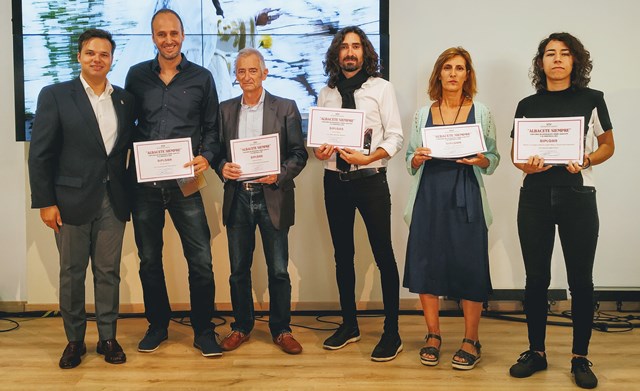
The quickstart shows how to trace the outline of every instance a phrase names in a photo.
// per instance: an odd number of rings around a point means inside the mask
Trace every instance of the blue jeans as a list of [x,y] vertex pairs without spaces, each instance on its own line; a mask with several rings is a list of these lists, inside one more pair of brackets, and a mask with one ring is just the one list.
[[179,188],[157,188],[138,186],[135,191],[135,200],[132,214],[136,244],[140,261],[140,275],[145,306],[145,314],[152,328],[167,328],[171,317],[171,312],[162,263],[163,231],[165,220],[165,209],[168,211],[181,239],[184,255],[188,264],[191,310],[191,323],[196,335],[211,328],[210,322],[214,309],[214,295],[215,289],[213,276],[209,229],[201,196],[199,192],[185,198]]
[[557,224],[565,262],[570,293],[572,298],[571,307],[573,326],[573,344],[572,353],[579,355],[587,355],[592,328],[594,310],[593,295],[593,268],[599,228],[599,221],[596,200],[596,190],[592,187],[584,186],[568,187],[521,187],[518,211],[518,231],[526,272],[525,299],[524,303],[527,320],[530,350],[544,351],[548,303],[547,295],[551,277],[551,261]]
[[231,324],[231,328],[246,334],[250,333],[254,326],[254,305],[252,293],[251,268],[255,246],[255,235],[256,225],[260,229],[267,266],[270,307],[269,327],[273,338],[283,332],[290,332],[290,318],[291,286],[288,271],[288,227],[279,230],[274,227],[269,216],[262,188],[243,190],[240,186],[236,190],[227,225],[228,243],[231,267],[230,286],[232,303],[235,321]]

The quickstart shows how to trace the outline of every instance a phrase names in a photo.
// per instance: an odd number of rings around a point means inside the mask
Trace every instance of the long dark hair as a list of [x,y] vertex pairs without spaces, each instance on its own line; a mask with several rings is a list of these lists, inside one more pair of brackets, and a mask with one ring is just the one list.
[[590,57],[590,53],[583,45],[579,39],[568,33],[564,32],[551,34],[540,42],[536,55],[532,61],[532,68],[530,72],[530,76],[532,80],[532,84],[537,91],[546,90],[547,86],[547,82],[542,63],[542,59],[546,48],[549,42],[553,40],[563,42],[568,48],[573,58],[573,68],[571,74],[571,85],[575,87],[587,87],[590,81],[590,73],[593,67],[592,61]]
[[323,62],[325,74],[328,76],[328,87],[335,88],[342,70],[339,64],[339,56],[341,44],[348,33],[356,33],[360,38],[363,49],[363,68],[369,76],[378,77],[383,76],[380,72],[381,67],[379,63],[379,57],[370,41],[362,29],[356,26],[349,26],[341,29],[334,37],[330,46],[327,51]]

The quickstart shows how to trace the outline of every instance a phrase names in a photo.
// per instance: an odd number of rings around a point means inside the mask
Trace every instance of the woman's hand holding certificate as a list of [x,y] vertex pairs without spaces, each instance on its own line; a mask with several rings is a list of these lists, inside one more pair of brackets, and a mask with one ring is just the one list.
[[454,159],[472,156],[486,151],[486,147],[484,137],[480,124],[465,124],[463,125],[452,125],[429,127],[423,128],[422,133],[423,145],[431,150],[430,156],[434,158],[450,159]]
[[[582,162],[584,153],[584,117],[561,117],[556,118],[516,118],[514,128],[513,163],[524,163],[532,166],[540,164],[540,158],[545,163],[563,165],[573,162]],[[532,157],[538,160],[531,161]]]

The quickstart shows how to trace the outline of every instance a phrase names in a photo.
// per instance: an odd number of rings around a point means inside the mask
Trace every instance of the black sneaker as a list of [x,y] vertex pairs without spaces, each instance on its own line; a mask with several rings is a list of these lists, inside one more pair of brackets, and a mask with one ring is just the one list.
[[360,334],[359,330],[357,326],[350,326],[345,324],[341,324],[337,330],[328,338],[324,341],[323,345],[323,349],[334,350],[340,349],[350,343],[360,341]]
[[204,357],[211,357],[222,356],[223,352],[217,341],[216,337],[212,330],[209,329],[194,337],[194,347],[198,348]]
[[392,334],[385,332],[382,336],[379,342],[374,349],[371,355],[371,361],[382,362],[393,360],[403,348],[402,342],[398,333],[397,332]]
[[595,388],[597,386],[598,382],[597,378],[590,368],[593,364],[585,357],[574,357],[571,361],[571,372],[574,377],[576,385],[582,388],[589,389]]
[[138,345],[138,351],[147,353],[152,352],[158,349],[159,345],[164,341],[168,339],[168,333],[167,329],[162,328],[162,329],[153,328],[150,326],[145,335]]
[[518,362],[511,367],[509,372],[512,377],[521,378],[529,377],[536,372],[547,368],[547,364],[546,355],[541,355],[533,350],[529,350],[522,353],[517,361]]

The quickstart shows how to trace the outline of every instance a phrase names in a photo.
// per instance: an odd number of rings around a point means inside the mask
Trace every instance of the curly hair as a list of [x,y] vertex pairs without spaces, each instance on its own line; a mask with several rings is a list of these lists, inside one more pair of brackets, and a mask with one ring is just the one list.
[[463,86],[463,95],[468,98],[473,98],[477,92],[475,71],[472,62],[471,57],[468,51],[461,47],[452,47],[445,50],[437,59],[434,65],[432,73],[430,77],[428,91],[429,96],[432,101],[439,101],[442,97],[442,84],[440,78],[441,71],[445,63],[453,57],[460,56],[465,60],[467,73],[467,78]]
[[334,37],[330,46],[327,51],[323,62],[324,68],[324,72],[328,77],[328,87],[335,88],[342,70],[339,64],[339,58],[341,45],[348,33],[356,33],[360,38],[363,50],[363,68],[369,76],[378,77],[383,76],[380,72],[381,67],[379,63],[379,57],[370,41],[363,30],[356,26],[349,26],[341,29]]
[[547,82],[543,67],[542,61],[546,47],[552,40],[563,42],[568,47],[573,59],[573,66],[571,74],[571,85],[575,87],[587,87],[590,81],[590,73],[593,67],[592,61],[590,57],[590,53],[583,45],[579,39],[568,33],[564,32],[553,33],[541,41],[538,47],[537,53],[532,61],[532,67],[529,73],[534,88],[538,91],[546,90],[547,86]]

